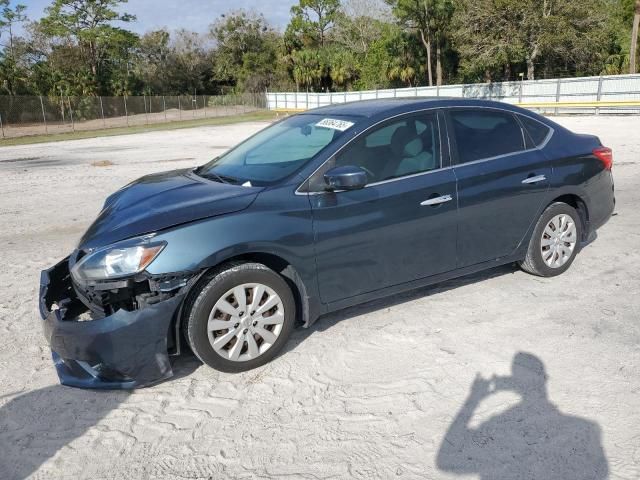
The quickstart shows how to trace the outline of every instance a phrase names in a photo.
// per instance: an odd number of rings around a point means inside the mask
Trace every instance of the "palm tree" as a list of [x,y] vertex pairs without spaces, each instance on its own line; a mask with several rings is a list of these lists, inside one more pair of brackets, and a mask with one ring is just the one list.
[[356,68],[353,56],[344,52],[342,52],[335,55],[330,58],[330,75],[331,79],[336,86],[342,87],[346,90],[349,88],[356,75]]
[[319,56],[316,52],[309,50],[301,50],[293,53],[292,58],[294,66],[293,67],[293,74],[296,84],[306,87],[307,91],[322,78],[322,67]]
[[387,78],[390,80],[399,80],[405,83],[410,87],[412,87],[416,76],[416,71],[414,67],[415,63],[415,59],[409,45],[401,39],[394,47],[395,52],[392,52],[392,58],[387,67]]
[[635,0],[635,11],[631,38],[630,55],[630,74],[636,74],[637,43],[640,24],[640,0]]
[[394,62],[388,70],[387,75],[390,80],[394,80],[398,79],[408,84],[410,88],[412,85],[412,81],[415,77],[415,69],[409,64],[402,62],[402,59],[398,59],[401,61]]

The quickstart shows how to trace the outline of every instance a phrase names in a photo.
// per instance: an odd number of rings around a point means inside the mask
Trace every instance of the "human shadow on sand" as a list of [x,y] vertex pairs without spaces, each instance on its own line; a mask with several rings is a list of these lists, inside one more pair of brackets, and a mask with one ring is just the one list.
[[[129,396],[131,392],[119,390],[104,391],[79,389],[58,385],[54,385],[25,393],[17,396],[0,407],[0,480],[22,480],[30,476],[64,447],[83,435],[111,412],[117,409]],[[199,366],[199,362],[191,355],[186,354],[174,363],[174,378],[188,376]],[[94,454],[101,455],[101,451]]]
[[[494,377],[488,380],[477,375],[468,397],[448,429],[437,454],[436,464],[440,470],[462,475],[477,474],[481,480],[513,480],[517,479],[546,480],[599,480],[608,478],[608,464],[601,442],[600,428],[596,423],[579,417],[564,414],[548,399],[546,385],[547,378],[543,362],[533,354],[519,353],[514,356],[511,377]],[[474,429],[468,425],[482,400],[499,391],[511,391],[521,396],[520,402],[508,410],[487,420]]]
[[62,448],[83,434],[124,401],[129,394],[125,391],[99,391],[83,390],[55,385],[25,393],[14,398],[0,408],[0,478],[10,480],[22,480],[35,472],[47,460],[51,458]]

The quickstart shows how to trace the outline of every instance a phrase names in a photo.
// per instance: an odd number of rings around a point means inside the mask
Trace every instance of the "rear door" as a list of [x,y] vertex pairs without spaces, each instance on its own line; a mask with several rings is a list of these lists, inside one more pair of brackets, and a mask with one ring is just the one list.
[[534,147],[515,114],[504,110],[487,108],[455,108],[449,110],[447,124],[454,151],[454,171],[457,179],[459,218],[458,247],[458,267],[463,267],[507,256],[515,251],[538,214],[550,185],[551,163],[538,148]]

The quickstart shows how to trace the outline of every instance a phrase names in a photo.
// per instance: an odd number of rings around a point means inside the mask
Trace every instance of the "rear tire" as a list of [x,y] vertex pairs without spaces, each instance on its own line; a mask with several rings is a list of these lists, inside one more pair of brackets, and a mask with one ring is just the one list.
[[568,204],[560,202],[554,202],[542,214],[535,227],[531,237],[525,259],[519,263],[521,269],[531,274],[544,277],[552,277],[564,273],[572,264],[578,251],[582,237],[582,224],[578,212]]
[[241,372],[264,365],[274,358],[285,344],[295,325],[296,306],[292,292],[284,279],[274,271],[259,263],[230,263],[212,272],[196,285],[185,306],[184,335],[194,353],[202,362],[215,369],[226,372]]

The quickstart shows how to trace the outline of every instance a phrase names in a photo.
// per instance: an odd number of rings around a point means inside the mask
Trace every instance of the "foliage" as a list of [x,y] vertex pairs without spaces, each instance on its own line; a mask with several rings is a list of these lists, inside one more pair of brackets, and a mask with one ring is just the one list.
[[69,96],[255,92],[295,88],[308,91],[336,91],[465,82],[515,80],[522,74],[529,78],[627,73],[631,69],[632,28],[640,22],[635,10],[640,0],[405,0],[300,0],[292,7],[290,21],[282,33],[272,27],[261,13],[235,10],[213,18],[208,32],[154,30],[139,36],[128,28],[136,18],[126,13],[127,0],[52,0],[42,19],[29,22],[26,7],[9,0],[0,0],[0,91],[6,95],[31,94]]
[[[137,41],[137,35],[125,29],[113,25],[114,22],[127,23],[136,19],[133,15],[117,13],[118,8],[128,0],[55,0],[46,10],[46,15],[38,24],[41,33],[50,40],[51,54],[55,56],[60,49],[63,64],[71,69],[60,70],[59,74],[65,77],[82,77],[88,84],[80,93],[103,92],[109,90],[110,74],[115,71],[117,76],[127,78],[128,54]],[[69,57],[75,58],[74,62],[68,62]]]
[[328,41],[328,37],[339,15],[340,7],[340,0],[300,0],[299,5],[294,5],[291,9],[292,18],[287,30],[292,37],[297,37],[300,43],[306,47],[319,48],[324,48]]
[[216,43],[216,51],[214,67],[214,73],[217,80],[226,83],[231,86],[237,85],[241,91],[262,92],[274,82],[279,54],[279,38],[277,33],[270,27],[262,14],[251,13],[241,10],[222,15],[211,27],[211,35]]
[[451,23],[454,11],[454,4],[452,0],[387,0],[387,3],[393,7],[393,12],[401,23],[408,29],[416,32],[425,50],[427,79],[429,85],[433,85],[433,73],[432,58],[435,48],[436,68],[436,84],[441,85],[443,81],[442,58],[447,47]]
[[398,26],[389,24],[385,24],[381,30],[380,34],[376,40],[372,42],[365,56],[361,58],[359,76],[354,85],[360,89],[374,89],[385,88],[393,85],[392,81],[389,77],[389,67],[394,59],[394,47],[398,45],[403,34]]
[[412,46],[414,50],[418,46],[410,41],[410,37],[405,34],[400,34],[390,46],[390,61],[386,64],[386,74],[390,81],[398,81],[403,86],[413,86],[418,72],[413,60],[417,55],[415,51],[412,51]]
[[14,30],[16,26],[25,22],[27,18],[25,14],[26,6],[18,3],[15,7],[11,6],[9,0],[0,0],[0,38],[3,40],[0,55],[0,77],[2,80],[2,90],[9,95],[13,95],[21,93],[25,88],[28,76],[28,71],[27,66],[24,61],[25,51],[25,45],[20,39],[16,40]]
[[372,44],[378,40],[386,27],[390,25],[386,20],[392,14],[385,4],[375,0],[347,0],[343,5],[339,15],[337,16],[334,33],[336,43],[355,55],[366,56]]
[[608,21],[609,11],[617,3],[609,0],[584,0],[579,3],[569,0],[462,0],[454,21],[456,29],[455,42],[461,57],[461,74],[466,79],[482,77],[487,81],[499,77],[510,77],[514,67],[520,72],[526,72],[526,78],[534,79],[538,70],[544,72],[545,76],[598,74],[602,71],[608,55],[609,41]]
[[293,52],[292,57],[293,65],[293,77],[297,86],[308,90],[315,85],[319,84],[324,74],[324,65],[322,59],[318,50],[305,49]]

